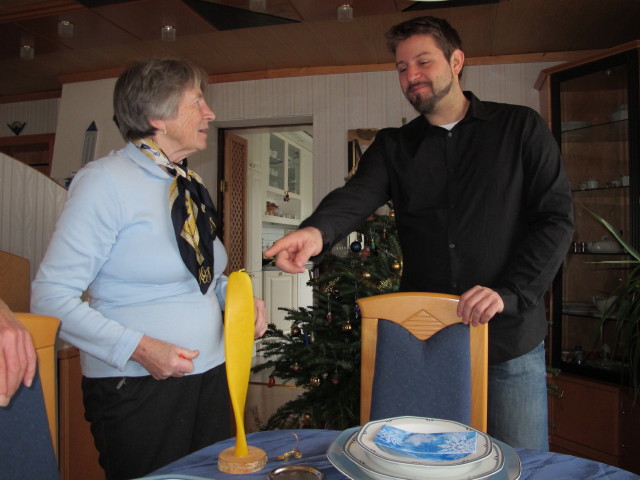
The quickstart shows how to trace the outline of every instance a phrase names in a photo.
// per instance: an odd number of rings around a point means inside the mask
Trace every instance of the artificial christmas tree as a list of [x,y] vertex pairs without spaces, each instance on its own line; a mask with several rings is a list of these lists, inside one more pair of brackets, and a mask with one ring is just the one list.
[[357,298],[397,291],[402,268],[402,262],[392,209],[388,214],[374,214],[358,228],[348,247],[328,253],[315,269],[311,284],[314,290],[314,305],[293,310],[288,308],[286,319],[292,323],[289,331],[282,331],[271,323],[259,350],[267,361],[254,367],[254,371],[271,370],[270,384],[275,383],[274,378],[307,388],[305,392],[295,399],[282,405],[266,422],[265,429],[286,428],[321,428],[344,429],[359,424],[360,352],[360,314],[356,302]]

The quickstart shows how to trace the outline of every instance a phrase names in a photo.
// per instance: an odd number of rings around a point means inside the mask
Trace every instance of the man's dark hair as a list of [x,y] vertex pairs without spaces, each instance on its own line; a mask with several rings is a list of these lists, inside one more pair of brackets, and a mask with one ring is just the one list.
[[395,54],[396,48],[399,43],[415,35],[428,35],[432,36],[448,61],[449,61],[454,50],[462,48],[462,43],[458,33],[446,20],[430,16],[424,16],[411,19],[394,26],[387,32],[385,36],[388,48]]

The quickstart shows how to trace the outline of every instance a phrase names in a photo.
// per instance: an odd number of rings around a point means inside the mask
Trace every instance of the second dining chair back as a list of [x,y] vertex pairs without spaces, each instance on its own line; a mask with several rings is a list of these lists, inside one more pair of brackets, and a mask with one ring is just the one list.
[[360,421],[363,425],[370,420],[409,415],[454,420],[486,433],[487,426],[488,352],[488,329],[486,324],[475,327],[462,324],[456,313],[459,296],[419,292],[402,292],[362,298],[357,301],[362,315],[361,377],[361,398]]

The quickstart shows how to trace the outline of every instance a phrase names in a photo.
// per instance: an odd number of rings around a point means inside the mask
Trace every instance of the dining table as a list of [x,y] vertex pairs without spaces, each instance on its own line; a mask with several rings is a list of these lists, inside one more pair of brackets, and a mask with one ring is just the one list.
[[[322,473],[324,480],[366,479],[371,478],[354,468],[341,468],[347,475],[334,466],[328,455],[328,451],[346,431],[311,429],[284,429],[250,433],[246,436],[248,444],[262,449],[267,453],[268,461],[264,468],[254,473],[242,474],[231,474],[222,472],[218,469],[217,460],[221,451],[235,445],[235,437],[218,442],[188,455],[146,475],[145,480],[267,480],[270,473],[284,466],[300,465],[311,467]],[[513,449],[519,458],[518,480],[639,480],[640,476],[620,468],[599,462],[565,454],[518,448]],[[515,480],[513,470],[508,476],[503,472],[491,476],[492,480]],[[447,480],[456,480],[455,476]]]

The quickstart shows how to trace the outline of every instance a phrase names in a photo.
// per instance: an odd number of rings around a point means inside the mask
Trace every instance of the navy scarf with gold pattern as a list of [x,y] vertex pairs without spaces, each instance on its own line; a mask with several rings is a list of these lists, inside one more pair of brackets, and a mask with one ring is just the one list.
[[164,167],[174,178],[169,190],[169,206],[175,234],[182,260],[198,282],[201,292],[206,293],[213,279],[213,271],[214,259],[213,247],[216,236],[217,214],[211,198],[200,177],[194,172],[189,170],[186,158],[180,164],[172,163],[150,137],[133,142],[143,153],[158,165]]

